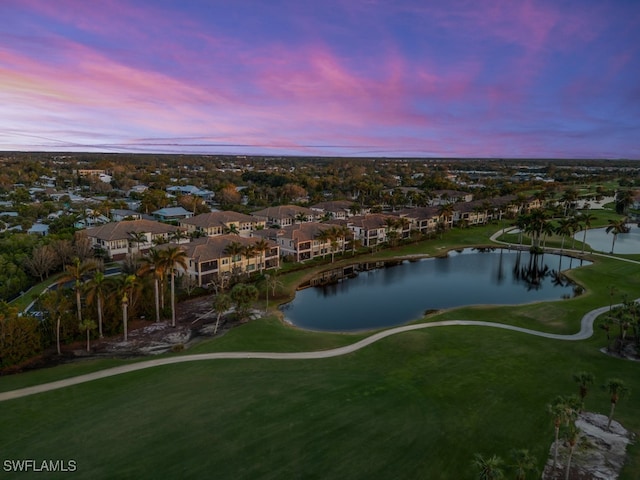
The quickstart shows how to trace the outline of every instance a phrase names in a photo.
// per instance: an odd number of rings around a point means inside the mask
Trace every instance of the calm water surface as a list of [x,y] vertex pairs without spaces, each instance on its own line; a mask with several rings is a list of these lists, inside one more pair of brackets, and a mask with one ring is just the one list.
[[447,258],[434,258],[415,261],[403,261],[394,266],[359,272],[354,278],[346,278],[330,285],[306,288],[297,292],[294,300],[282,307],[286,319],[293,324],[305,329],[329,331],[357,331],[399,325],[420,317],[427,310],[479,304],[519,304],[570,297],[574,295],[574,286],[557,272],[591,263],[551,254],[533,256],[528,253],[500,249],[489,251],[465,250],[458,252],[451,252]]
[[[621,254],[633,254],[640,253],[640,228],[635,225],[629,224],[630,232],[618,234],[616,240],[614,248],[614,253]],[[606,228],[589,229],[587,232],[586,241],[594,250],[607,253],[611,251],[613,240],[613,233],[606,234]],[[582,241],[584,237],[584,232],[580,232],[575,235],[576,240]]]

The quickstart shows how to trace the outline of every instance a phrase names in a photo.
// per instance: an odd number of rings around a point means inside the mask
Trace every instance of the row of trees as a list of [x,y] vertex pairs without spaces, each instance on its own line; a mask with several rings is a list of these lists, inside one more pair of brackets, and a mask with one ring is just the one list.
[[[565,239],[569,237],[573,237],[571,249],[575,247],[575,239],[574,234],[583,230],[582,249],[583,254],[586,243],[587,230],[591,227],[596,217],[588,212],[579,215],[566,217],[555,220],[551,212],[543,208],[535,209],[528,213],[517,215],[514,225],[520,230],[520,243],[522,243],[522,234],[527,234],[531,239],[531,244],[532,248],[538,248],[543,247],[547,237],[551,235],[555,234],[561,237],[561,250],[564,250]],[[611,253],[614,253],[615,243],[618,234],[628,232],[627,219],[611,219],[605,231],[613,235]]]

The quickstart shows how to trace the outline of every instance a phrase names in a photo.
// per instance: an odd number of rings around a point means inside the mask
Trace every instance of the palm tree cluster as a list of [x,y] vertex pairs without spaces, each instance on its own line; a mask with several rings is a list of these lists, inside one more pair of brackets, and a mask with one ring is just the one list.
[[[88,351],[91,333],[97,326],[99,339],[104,336],[105,322],[109,327],[107,332],[112,333],[120,330],[119,322],[114,320],[120,310],[122,314],[122,328],[124,340],[128,340],[128,319],[132,311],[142,315],[145,302],[141,301],[147,294],[148,286],[153,283],[155,314],[156,321],[161,321],[163,308],[167,276],[170,280],[171,324],[175,327],[175,279],[178,267],[186,269],[186,254],[177,246],[172,245],[163,249],[150,249],[146,255],[141,258],[136,272],[110,276],[105,275],[103,265],[95,260],[81,261],[78,257],[66,267],[65,271],[57,282],[57,288],[43,295],[40,301],[44,311],[48,312],[50,321],[55,323],[55,336],[58,354],[61,354],[61,336],[72,340],[76,331],[86,333]],[[67,296],[67,292],[73,292],[77,328],[72,328],[70,311],[71,301]]]
[[514,225],[520,230],[520,242],[522,245],[522,233],[527,234],[531,239],[531,245],[532,249],[537,249],[545,247],[547,237],[554,234],[561,237],[561,245],[560,247],[561,253],[564,249],[566,237],[572,237],[572,243],[571,248],[574,249],[575,245],[575,234],[580,231],[584,231],[583,240],[582,253],[584,253],[587,231],[592,225],[596,217],[589,213],[584,213],[577,215],[566,216],[554,221],[553,211],[541,208],[532,210],[528,213],[521,213],[515,220]]
[[232,268],[232,277],[237,278],[241,272],[237,264],[243,257],[248,260],[258,257],[258,268],[261,273],[265,267],[265,256],[270,247],[269,243],[264,239],[260,239],[252,244],[246,245],[236,241],[231,242],[224,248],[224,253],[231,256]]
[[[622,356],[628,345],[634,345],[636,351],[640,351],[640,304],[624,296],[622,304],[615,307],[611,304],[608,313],[600,327],[607,332],[607,350],[616,352]],[[618,332],[612,349],[611,340],[611,331],[614,326],[618,326]]]
[[[559,474],[563,470],[565,480],[570,478],[573,455],[580,438],[581,430],[576,424],[576,420],[584,410],[585,401],[590,387],[596,381],[594,376],[591,372],[581,371],[574,374],[573,378],[578,386],[578,395],[558,396],[547,405],[547,411],[551,416],[554,428],[553,459],[552,467],[555,474]],[[530,473],[535,473],[537,461],[526,449],[511,450],[511,464],[506,464],[500,456],[494,455],[487,457],[477,453],[474,457],[473,462],[479,480],[499,480],[505,478],[505,467],[513,472],[514,479],[525,480]],[[610,429],[615,408],[620,399],[627,395],[629,391],[623,380],[616,378],[609,378],[601,388],[609,393],[611,406],[606,429]],[[558,463],[559,447],[563,441],[567,448],[566,464],[561,467]]]
[[[547,406],[548,411],[552,417],[554,426],[554,446],[553,469],[558,468],[558,448],[562,437],[568,450],[567,460],[565,468],[565,480],[570,479],[572,457],[579,439],[581,431],[576,422],[580,414],[584,412],[585,400],[590,386],[596,381],[594,376],[591,372],[581,371],[573,374],[573,379],[578,385],[578,395],[558,396]],[[618,401],[630,392],[622,379],[611,378],[606,380],[602,387],[610,396],[610,411],[606,428],[610,431],[613,415]]]
[[352,234],[351,230],[348,227],[339,225],[331,225],[330,227],[321,229],[316,235],[316,239],[324,243],[329,243],[330,245],[331,261],[334,262],[335,255],[341,243],[342,247],[342,252],[344,255],[346,241]]
[[536,467],[537,459],[526,449],[513,449],[510,453],[511,463],[505,465],[504,461],[501,457],[494,455],[487,457],[477,454],[474,456],[473,465],[477,472],[477,476],[478,480],[501,480],[506,478],[503,467],[506,466],[514,475],[517,480],[525,480],[528,474],[536,471]]

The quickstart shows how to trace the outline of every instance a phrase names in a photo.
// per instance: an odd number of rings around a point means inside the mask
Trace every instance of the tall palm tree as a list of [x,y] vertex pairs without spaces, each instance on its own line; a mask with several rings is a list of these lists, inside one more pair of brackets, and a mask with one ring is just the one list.
[[574,381],[578,383],[579,387],[579,394],[581,401],[581,411],[584,412],[584,403],[586,395],[587,395],[589,386],[594,383],[595,379],[594,375],[589,372],[582,371],[573,375]]
[[621,190],[616,193],[615,208],[616,212],[620,214],[626,214],[629,208],[633,203],[633,192],[630,190]]
[[84,319],[79,325],[79,329],[82,331],[86,331],[86,348],[87,352],[90,352],[90,332],[96,328],[96,324],[93,320],[89,319]]
[[581,221],[584,227],[583,242],[582,251],[583,255],[585,250],[586,240],[587,230],[591,227],[592,223],[596,218],[595,216],[589,213],[588,213],[581,215]]
[[165,268],[163,254],[158,250],[152,247],[142,259],[142,265],[138,272],[141,275],[152,274],[154,282],[154,294],[155,302],[156,322],[160,322],[160,301],[162,294],[163,288],[164,272]]
[[569,222],[571,233],[572,240],[571,249],[575,249],[575,241],[576,239],[574,235],[576,233],[580,230],[581,226],[579,221],[577,217],[576,216],[573,216],[569,217]]
[[554,453],[553,466],[556,466],[557,462],[559,439],[559,432],[562,424],[567,424],[567,425],[575,420],[579,407],[579,400],[575,397],[569,397],[557,396],[551,403],[546,406],[553,419],[554,427]]
[[65,272],[63,274],[57,281],[58,285],[64,284],[68,282],[74,282],[73,286],[76,296],[77,317],[79,323],[82,323],[82,311],[81,292],[85,276],[98,268],[98,263],[92,260],[81,262],[77,256],[71,264],[66,266]]
[[261,238],[261,239],[257,241],[253,246],[260,255],[260,273],[265,266],[265,256],[266,252],[270,249],[270,245],[265,239]]
[[99,338],[103,338],[103,312],[104,300],[109,289],[110,281],[101,271],[96,271],[93,276],[86,285],[86,299],[88,304],[96,303],[97,314],[98,318],[98,324]]
[[232,275],[236,275],[236,263],[241,257],[244,251],[244,247],[242,243],[233,241],[229,243],[224,249],[224,253],[231,256],[232,266]]
[[571,421],[568,426],[566,439],[569,446],[569,454],[567,459],[567,463],[565,473],[565,480],[569,480],[572,458],[578,439],[580,433],[580,429],[576,426],[574,421]]
[[121,304],[122,308],[122,313],[124,337],[125,343],[128,339],[128,307],[134,303],[134,291],[139,285],[138,278],[134,275],[119,276],[115,284],[115,293]]
[[56,325],[56,340],[57,354],[61,355],[60,335],[61,331],[61,322],[63,317],[69,313],[69,310],[72,306],[72,302],[65,293],[60,289],[55,290],[49,290],[41,296],[41,303],[49,315],[49,318],[55,319]]
[[183,270],[187,271],[187,255],[179,246],[172,246],[162,251],[163,262],[162,263],[164,270],[170,272],[171,284],[171,302],[172,322],[172,326],[175,327],[176,323],[175,296],[175,280],[176,268],[180,267]]
[[618,378],[609,378],[602,387],[609,393],[610,397],[611,406],[610,413],[608,419],[607,429],[610,430],[610,428],[615,408],[619,400],[628,394],[629,390],[624,381]]
[[[250,259],[255,258],[258,254],[257,250],[255,246],[256,245],[250,244],[252,245],[247,245],[243,247],[243,249],[242,253],[245,257],[247,260],[247,275],[249,275],[249,265]],[[254,268],[255,266],[255,261],[254,263]]]
[[445,203],[440,206],[438,212],[438,216],[440,220],[444,226],[445,231],[448,224],[452,224],[452,216],[454,212],[454,205],[451,203]]
[[[330,229],[321,229],[315,236],[315,238],[324,244],[331,242],[332,236]],[[326,253],[324,253],[323,254],[323,258],[325,257]],[[324,248],[323,251],[324,252]]]
[[574,188],[569,188],[564,191],[562,195],[560,200],[564,205],[564,216],[566,216],[569,208],[578,198],[578,193]]
[[607,234],[612,232],[613,236],[612,247],[610,253],[613,254],[614,252],[615,242],[618,234],[628,232],[628,228],[626,225],[626,218],[615,220],[609,220],[609,223],[605,230]]
[[215,297],[213,301],[213,311],[217,314],[216,323],[214,329],[214,336],[217,332],[220,319],[223,313],[230,309],[232,305],[232,301],[229,295],[222,293],[218,293]]
[[564,246],[565,238],[572,234],[572,226],[570,220],[567,218],[561,218],[555,230],[555,234],[556,233],[562,237],[560,253],[562,254]]

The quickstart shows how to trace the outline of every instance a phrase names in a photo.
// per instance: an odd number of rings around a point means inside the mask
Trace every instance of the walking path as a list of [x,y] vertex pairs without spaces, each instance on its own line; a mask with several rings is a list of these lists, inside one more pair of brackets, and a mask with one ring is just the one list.
[[[511,325],[481,321],[463,320],[452,320],[402,326],[380,332],[350,345],[329,350],[320,351],[283,353],[279,352],[226,352],[190,355],[157,359],[116,367],[53,382],[33,386],[11,391],[0,393],[0,402],[58,389],[99,379],[159,366],[196,361],[223,359],[272,359],[285,360],[318,359],[334,357],[349,354],[387,337],[400,333],[427,328],[450,326],[478,326],[504,329],[555,340],[574,341],[587,339],[593,335],[593,323],[598,316],[607,311],[610,307],[606,306],[590,311],[582,317],[580,330],[576,334],[565,335],[541,332]],[[510,227],[498,231],[491,236],[491,240],[497,243],[507,243],[498,241],[498,237],[514,227]],[[595,254],[633,263],[640,263],[633,260],[602,254]],[[574,254],[580,251],[569,251]]]
[[556,340],[574,341],[588,339],[593,333],[593,324],[596,317],[610,309],[605,306],[587,313],[582,319],[579,332],[569,335],[553,334],[505,324],[481,321],[463,320],[452,320],[402,326],[380,332],[350,345],[329,350],[305,352],[226,352],[190,355],[157,359],[116,367],[53,382],[33,386],[11,391],[0,393],[0,401],[4,401],[23,397],[113,376],[159,366],[196,361],[223,359],[273,359],[284,360],[321,359],[345,355],[356,351],[392,335],[405,332],[429,328],[449,326],[478,326],[504,329]]

